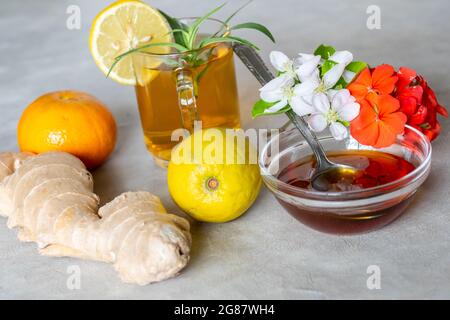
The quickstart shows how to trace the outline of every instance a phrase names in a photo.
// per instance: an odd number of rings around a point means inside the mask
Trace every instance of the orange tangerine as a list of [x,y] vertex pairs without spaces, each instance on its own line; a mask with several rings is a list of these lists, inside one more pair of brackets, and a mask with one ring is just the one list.
[[91,95],[76,91],[58,91],[43,95],[29,105],[23,113],[19,122],[17,134],[20,150],[36,153],[41,153],[51,151],[62,151],[70,153],[81,159],[89,169],[93,169],[104,163],[115,147],[117,131],[116,123],[112,114],[104,104]]

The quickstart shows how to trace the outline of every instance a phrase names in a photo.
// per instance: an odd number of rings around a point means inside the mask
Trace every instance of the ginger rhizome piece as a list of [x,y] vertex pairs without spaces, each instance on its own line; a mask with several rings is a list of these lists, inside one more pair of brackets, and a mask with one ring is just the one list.
[[37,242],[41,254],[49,256],[66,256],[112,263],[123,281],[142,285],[167,279],[176,275],[188,263],[191,243],[190,226],[188,221],[178,216],[167,213],[158,197],[148,192],[129,192],[121,195],[99,209],[99,198],[93,191],[93,178],[79,159],[67,153],[59,152],[52,152],[35,156],[25,153],[0,153],[0,215],[7,217],[8,228],[18,228],[18,236],[21,241]]

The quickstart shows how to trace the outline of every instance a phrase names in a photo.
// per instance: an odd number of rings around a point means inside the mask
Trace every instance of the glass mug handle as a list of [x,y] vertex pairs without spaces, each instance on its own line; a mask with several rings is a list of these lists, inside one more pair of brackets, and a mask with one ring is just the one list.
[[191,71],[180,68],[175,71],[176,79],[176,87],[178,95],[178,100],[180,111],[182,123],[183,127],[193,133],[194,127],[194,122],[198,119],[198,115],[193,80]]

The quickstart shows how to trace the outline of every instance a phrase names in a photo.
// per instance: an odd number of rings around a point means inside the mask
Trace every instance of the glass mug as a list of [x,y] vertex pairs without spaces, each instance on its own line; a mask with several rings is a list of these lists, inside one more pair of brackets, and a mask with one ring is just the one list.
[[[184,128],[192,132],[195,120],[200,120],[203,128],[217,127],[240,128],[240,118],[233,49],[229,43],[222,42],[200,49],[181,53],[157,54],[142,52],[136,54],[133,59],[136,72],[137,84],[135,88],[137,100],[144,137],[147,148],[159,166],[166,167],[170,158],[171,150],[179,141],[172,141],[171,136],[173,131],[180,128]],[[204,26],[209,31],[201,30],[202,34],[224,35],[229,32],[228,26],[219,20],[209,19]],[[183,19],[185,23],[193,22],[194,18]]]

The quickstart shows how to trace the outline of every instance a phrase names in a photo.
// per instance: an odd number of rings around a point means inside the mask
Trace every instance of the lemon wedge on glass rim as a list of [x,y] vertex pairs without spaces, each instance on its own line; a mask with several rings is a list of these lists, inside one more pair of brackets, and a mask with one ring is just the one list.
[[[96,64],[106,76],[114,62],[116,57],[132,49],[153,43],[166,42],[173,42],[173,39],[170,26],[167,21],[158,10],[143,2],[138,0],[121,0],[112,4],[99,13],[92,24],[90,36],[90,50]],[[110,78],[119,83],[126,85],[136,85],[136,59],[132,53],[119,61],[109,75]],[[151,53],[166,54],[171,52],[171,48],[167,46],[156,46],[151,48]],[[150,68],[153,69],[157,68],[159,62],[153,59]],[[154,77],[156,73],[152,70],[146,77]],[[149,68],[147,61],[145,67]]]

